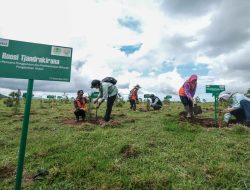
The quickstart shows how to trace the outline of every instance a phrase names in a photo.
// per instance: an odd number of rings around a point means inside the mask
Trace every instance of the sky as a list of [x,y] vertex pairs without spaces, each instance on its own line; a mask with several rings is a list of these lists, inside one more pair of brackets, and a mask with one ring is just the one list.
[[[120,93],[126,97],[132,87],[138,84],[142,87],[139,92],[140,97],[147,93],[153,93],[161,98],[167,95],[172,95],[174,99],[178,100],[178,90],[191,74],[198,74],[198,83],[196,95],[203,99],[212,99],[211,94],[205,94],[205,85],[225,85],[227,91],[245,93],[250,86],[250,67],[249,63],[250,45],[250,0],[244,0],[155,0],[52,0],[21,0],[0,0],[1,5],[0,18],[0,38],[70,47],[74,48],[73,52],[70,82],[34,81],[34,96],[43,96],[47,94],[63,94],[63,92],[74,95],[78,89],[82,89],[86,92],[91,92],[90,84],[92,79],[101,79],[107,76],[113,76],[118,80],[117,85]],[[6,94],[19,88],[25,92],[27,87],[27,80],[18,79],[0,78],[0,93]]]

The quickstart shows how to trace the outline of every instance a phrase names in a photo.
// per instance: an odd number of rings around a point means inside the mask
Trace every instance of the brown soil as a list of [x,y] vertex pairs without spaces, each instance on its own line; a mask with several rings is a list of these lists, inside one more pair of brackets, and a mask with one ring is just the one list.
[[139,108],[138,110],[141,112],[147,112],[148,110],[144,108]]
[[[216,124],[215,126],[215,123],[214,118],[204,118],[196,117],[190,118],[186,118],[186,111],[185,113],[184,111],[179,113],[179,120],[182,121],[187,121],[193,124],[197,124],[202,126],[203,127],[207,128],[214,127],[223,127],[222,121],[219,121],[217,126]],[[236,120],[232,120],[231,119],[230,124],[233,125],[237,124],[237,121]]]
[[215,127],[215,124],[214,119],[210,118],[200,118],[196,117],[190,118],[191,119],[186,118],[186,112],[181,112],[180,111],[179,116],[180,121],[187,121],[193,124],[197,124],[202,126],[203,127],[207,128],[211,127]]
[[126,145],[122,147],[120,151],[120,153],[124,158],[137,157],[139,154],[140,153],[135,146],[131,145]]
[[10,165],[1,166],[0,169],[0,180],[2,180],[15,176],[16,170],[15,166],[8,164]]

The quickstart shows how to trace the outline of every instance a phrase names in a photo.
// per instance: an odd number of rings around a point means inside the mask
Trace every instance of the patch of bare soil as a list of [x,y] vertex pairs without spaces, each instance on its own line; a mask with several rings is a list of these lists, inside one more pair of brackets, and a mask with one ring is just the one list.
[[137,109],[141,112],[147,112],[150,111],[145,108],[141,108],[143,107]]
[[[202,118],[196,117],[190,118],[186,118],[186,111],[185,113],[184,111],[179,113],[179,120],[181,121],[185,121],[189,122],[193,124],[197,124],[202,126],[203,127],[207,128],[214,127],[221,127],[219,128],[223,127],[222,121],[219,121],[217,125],[215,123],[214,118]],[[230,123],[231,126],[236,124],[240,124],[235,120],[231,120]]]
[[16,167],[12,165],[8,164],[9,165],[1,166],[0,169],[0,180],[2,180],[12,177],[14,177],[16,173]]
[[196,117],[190,118],[186,118],[186,112],[182,111],[184,112],[180,112],[179,115],[180,122],[181,121],[187,121],[193,124],[196,124],[201,125],[201,126],[206,128],[215,127],[215,124],[214,119],[210,118],[200,118]]
[[126,145],[122,147],[120,151],[120,153],[124,158],[137,157],[139,154],[140,153],[135,146],[131,145]]

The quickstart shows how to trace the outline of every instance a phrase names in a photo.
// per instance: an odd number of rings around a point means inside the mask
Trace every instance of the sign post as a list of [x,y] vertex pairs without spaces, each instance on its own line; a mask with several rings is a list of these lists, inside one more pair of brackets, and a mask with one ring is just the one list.
[[41,44],[4,39],[0,38],[0,77],[7,78],[28,79],[28,86],[27,90],[25,107],[20,144],[18,162],[15,187],[15,190],[20,190],[21,188],[23,169],[25,154],[30,112],[34,79],[39,80],[59,81],[68,82],[70,81],[70,76],[72,57],[72,48]]
[[218,98],[219,94],[223,91],[225,91],[225,85],[206,85],[206,93],[212,93],[212,95],[213,95],[215,99],[214,104],[214,115],[215,125],[218,126]]
[[147,104],[147,111],[151,110],[150,109],[150,104],[149,99],[151,95],[152,94],[144,94],[144,98],[146,98]]
[[24,160],[26,147],[26,143],[28,131],[29,119],[31,103],[32,98],[33,84],[33,79],[29,79],[28,84],[26,101],[25,106],[24,117],[23,121],[21,138],[19,151],[19,155],[17,171],[16,178],[16,183],[15,188],[16,190],[21,189],[22,176],[23,170]]

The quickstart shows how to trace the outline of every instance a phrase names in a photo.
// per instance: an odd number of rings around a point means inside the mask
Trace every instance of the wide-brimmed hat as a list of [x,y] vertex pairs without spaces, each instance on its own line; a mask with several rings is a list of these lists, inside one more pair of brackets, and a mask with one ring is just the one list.
[[138,89],[142,87],[138,84],[137,85],[136,84],[134,88],[137,88]]
[[224,91],[220,93],[218,97],[220,99],[218,100],[223,100],[228,101],[230,97],[231,97],[233,93],[232,92],[228,92]]

